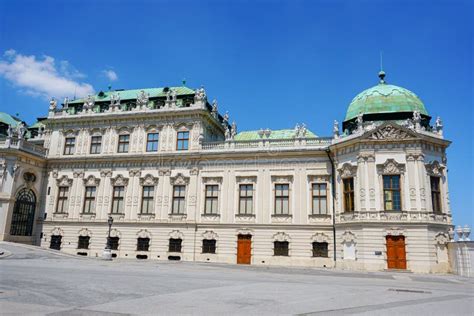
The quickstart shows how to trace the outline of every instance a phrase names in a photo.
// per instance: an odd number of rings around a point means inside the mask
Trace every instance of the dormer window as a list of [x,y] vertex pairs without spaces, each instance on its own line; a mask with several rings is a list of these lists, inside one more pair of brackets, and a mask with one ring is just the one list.
[[177,133],[177,150],[188,150],[189,146],[189,131],[182,131]]

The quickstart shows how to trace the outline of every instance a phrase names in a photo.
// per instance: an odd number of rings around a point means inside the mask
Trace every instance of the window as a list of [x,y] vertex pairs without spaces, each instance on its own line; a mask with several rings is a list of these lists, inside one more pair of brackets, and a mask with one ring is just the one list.
[[312,213],[315,214],[327,214],[327,184],[321,183],[313,183],[312,186]]
[[239,187],[239,214],[252,214],[253,212],[253,184],[241,184]]
[[64,155],[70,155],[74,154],[75,144],[75,137],[67,137],[65,140]]
[[119,239],[121,238],[117,237],[110,237],[109,239],[109,243],[110,249],[114,250],[118,250],[119,243]]
[[433,212],[440,213],[442,212],[441,199],[440,183],[440,179],[441,178],[432,176],[431,178],[430,176],[431,190],[431,196],[432,200]]
[[83,213],[94,213],[95,211],[95,203],[96,191],[96,187],[94,186],[87,186],[85,189],[85,196]]
[[328,243],[326,242],[314,242],[312,243],[313,257],[328,257]]
[[146,151],[149,152],[154,152],[158,151],[158,146],[159,134],[157,133],[148,133],[147,136],[147,140]]
[[184,214],[185,210],[185,185],[176,185],[174,186],[173,187],[173,197],[172,214]]
[[91,142],[90,153],[93,154],[100,154],[101,152],[101,146],[102,136],[92,136],[91,138]]
[[346,212],[350,212],[354,211],[354,180],[351,176],[351,178],[347,178],[343,179],[343,185],[344,205],[344,211]]
[[150,239],[148,238],[138,238],[137,241],[137,251],[149,251],[149,247]]
[[78,249],[88,249],[89,247],[90,237],[88,236],[79,236],[78,239]]
[[285,214],[289,214],[289,184],[275,184],[275,214],[278,215]]
[[112,208],[111,213],[119,214],[123,214],[124,212],[124,186],[115,186],[113,187]]
[[401,210],[401,205],[400,182],[400,175],[384,175],[383,178],[384,200],[384,210]]
[[142,200],[141,213],[144,214],[149,214],[153,213],[154,207],[153,208],[154,196],[154,186],[143,186],[142,192]]
[[288,256],[289,254],[289,242],[285,241],[275,241],[274,244],[274,256]]
[[204,213],[207,214],[217,214],[218,212],[218,185],[206,185],[205,190],[205,208]]
[[67,213],[67,207],[68,193],[69,187],[59,187],[58,198],[56,210],[56,213]]
[[177,135],[177,150],[188,150],[189,140],[189,132],[185,131],[187,132],[178,132]]
[[118,149],[118,153],[127,153],[129,150],[129,141],[130,137],[127,133],[127,135],[119,135]]
[[202,249],[202,253],[216,253],[216,240],[214,239],[209,239],[211,240],[205,239],[203,240]]
[[181,252],[182,243],[182,239],[178,238],[179,239],[171,238],[169,240],[169,252]]

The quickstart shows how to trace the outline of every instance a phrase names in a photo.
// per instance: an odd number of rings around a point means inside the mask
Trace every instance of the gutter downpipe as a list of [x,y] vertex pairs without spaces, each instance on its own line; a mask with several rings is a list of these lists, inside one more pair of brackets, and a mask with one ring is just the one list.
[[336,237],[335,216],[335,195],[336,191],[335,178],[335,169],[334,162],[330,154],[331,152],[330,148],[328,147],[325,151],[331,163],[331,173],[332,199],[332,215],[333,237],[333,246],[334,250],[333,253],[334,267],[336,267],[337,254],[336,249]]

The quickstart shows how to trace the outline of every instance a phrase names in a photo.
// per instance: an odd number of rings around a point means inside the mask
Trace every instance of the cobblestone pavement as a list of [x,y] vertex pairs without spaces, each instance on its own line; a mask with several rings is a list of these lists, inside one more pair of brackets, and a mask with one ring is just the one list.
[[0,242],[0,249],[9,254],[0,258],[0,315],[129,315],[186,314],[209,315],[269,315],[282,314],[305,315],[341,315],[345,314],[378,315],[474,315],[474,280],[450,275],[429,275],[381,272],[376,273],[300,268],[264,267],[202,263],[144,261],[132,260],[115,260],[110,262],[61,254],[51,250],[43,250],[36,247]]

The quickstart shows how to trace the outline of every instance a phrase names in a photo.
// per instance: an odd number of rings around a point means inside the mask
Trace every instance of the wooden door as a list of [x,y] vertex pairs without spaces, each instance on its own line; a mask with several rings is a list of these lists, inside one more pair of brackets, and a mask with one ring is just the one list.
[[386,236],[387,252],[387,263],[389,269],[406,269],[406,259],[405,240],[404,236]]
[[240,235],[238,236],[237,255],[237,263],[240,264],[250,264],[251,262],[251,235]]

